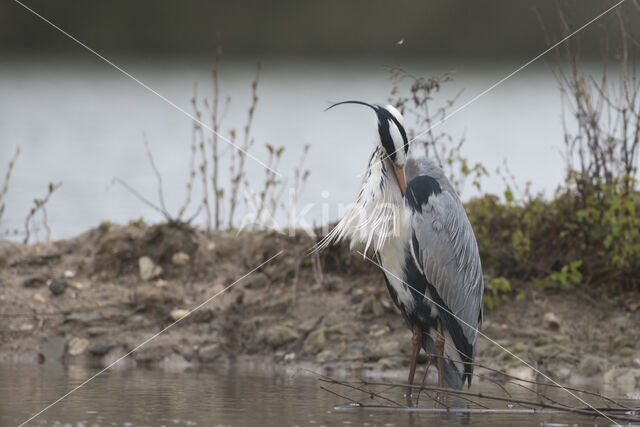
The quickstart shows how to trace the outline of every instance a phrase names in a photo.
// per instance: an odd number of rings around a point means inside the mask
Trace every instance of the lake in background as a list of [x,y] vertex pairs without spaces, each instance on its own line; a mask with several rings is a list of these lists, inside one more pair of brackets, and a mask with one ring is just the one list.
[[[4,59],[0,71],[0,172],[2,176],[17,145],[21,150],[6,198],[7,207],[0,229],[22,228],[34,198],[44,196],[49,181],[64,182],[46,207],[53,238],[71,237],[99,224],[103,219],[122,224],[142,216],[148,222],[161,221],[162,217],[112,181],[117,176],[151,200],[157,201],[156,179],[144,153],[143,136],[145,132],[164,181],[164,191],[169,211],[176,212],[183,202],[188,174],[192,126],[191,119],[113,68],[88,54],[79,53],[75,58]],[[265,163],[268,159],[264,143],[287,147],[278,171],[291,178],[304,144],[312,146],[305,165],[312,171],[306,189],[299,199],[298,211],[309,206],[304,218],[309,225],[323,219],[323,203],[330,219],[337,219],[340,206],[354,201],[375,139],[374,115],[366,109],[350,105],[323,112],[330,103],[351,98],[385,104],[392,88],[387,65],[398,65],[418,76],[435,76],[454,69],[455,81],[445,85],[439,99],[444,100],[464,90],[456,105],[461,105],[521,65],[525,61],[483,63],[448,60],[398,63],[340,60],[265,60],[258,90],[259,100],[253,131],[256,142],[251,152]],[[501,178],[492,173],[505,159],[520,185],[531,180],[533,190],[550,194],[563,177],[561,105],[557,82],[544,62],[530,66],[447,121],[437,129],[449,132],[455,138],[466,137],[463,153],[471,163],[482,162],[493,175],[483,181],[483,191],[499,194],[505,189]],[[179,59],[140,60],[128,57],[111,59],[159,93],[190,113],[194,82],[198,82],[201,95],[211,93],[210,63]],[[241,130],[246,120],[250,97],[250,84],[255,74],[255,62],[229,59],[222,63],[221,91],[233,100],[221,133],[227,136],[230,128]],[[253,191],[259,191],[266,169],[247,158],[248,175]],[[283,210],[276,218],[280,227],[288,226]],[[468,183],[462,198],[476,194]],[[222,181],[228,182],[228,165],[224,164]],[[194,201],[202,194],[196,180]],[[238,219],[247,213],[240,208]],[[203,214],[195,222],[203,224]]]

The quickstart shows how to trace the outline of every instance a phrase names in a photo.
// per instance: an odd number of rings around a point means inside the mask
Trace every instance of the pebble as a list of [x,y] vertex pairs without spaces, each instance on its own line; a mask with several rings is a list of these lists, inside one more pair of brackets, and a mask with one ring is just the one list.
[[543,326],[547,329],[551,330],[556,331],[560,328],[560,321],[557,316],[553,313],[552,312],[548,312],[544,314],[543,319]]
[[266,343],[273,348],[278,348],[283,346],[294,341],[299,337],[299,333],[293,329],[287,326],[283,325],[275,325],[265,330],[263,334],[263,338]]
[[583,357],[583,358],[579,365],[579,371],[588,377],[596,375],[602,373],[607,366],[607,362],[606,359],[594,355],[588,354]]
[[605,372],[604,377],[604,382],[607,384],[614,385],[623,389],[635,389],[638,385],[640,381],[640,369],[635,368],[617,367]]
[[111,348],[112,346],[105,341],[101,341],[97,343],[88,348],[88,351],[91,355],[96,356],[103,356],[107,354]]
[[20,326],[19,330],[25,332],[30,331],[34,329],[34,325],[30,323],[25,323]]
[[45,297],[41,294],[39,293],[37,293],[32,296],[33,300],[40,303],[45,303],[46,301]]
[[69,341],[67,350],[69,355],[73,356],[77,356],[83,354],[87,349],[89,345],[89,341],[87,339],[75,337]]
[[182,252],[176,252],[172,257],[172,264],[182,266],[187,264],[190,260],[190,256],[186,253]]
[[175,309],[170,312],[170,317],[175,321],[177,321],[183,318],[188,314],[189,314],[189,311],[184,309]]
[[156,278],[161,275],[163,271],[162,267],[156,265],[148,256],[144,256],[138,259],[140,278],[144,281],[148,281]]
[[212,344],[206,345],[200,348],[198,352],[199,359],[204,363],[209,363],[214,361],[218,359],[223,355],[223,351],[220,344]]
[[165,288],[168,286],[168,282],[166,280],[160,279],[155,282],[155,286],[159,288]]
[[363,349],[363,353],[366,358],[371,361],[376,361],[383,358],[400,354],[400,343],[395,340],[387,338],[388,339],[374,340],[372,339],[368,340]]
[[58,296],[64,293],[69,285],[67,281],[63,279],[54,279],[49,283],[48,287],[52,294]]
[[529,367],[525,366],[518,366],[506,370],[507,374],[515,377],[520,379],[524,381],[531,381],[535,379],[536,374],[534,370]]

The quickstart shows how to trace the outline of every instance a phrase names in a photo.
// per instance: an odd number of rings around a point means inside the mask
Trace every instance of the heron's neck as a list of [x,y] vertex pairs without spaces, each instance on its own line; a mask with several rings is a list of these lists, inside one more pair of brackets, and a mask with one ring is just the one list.
[[365,244],[365,252],[371,245],[377,253],[392,239],[400,234],[401,224],[405,212],[403,198],[392,171],[392,164],[384,157],[382,148],[378,147],[371,156],[361,189],[356,200],[333,230],[328,235],[322,245],[327,245],[332,242],[337,242],[349,237],[352,246],[360,244]]

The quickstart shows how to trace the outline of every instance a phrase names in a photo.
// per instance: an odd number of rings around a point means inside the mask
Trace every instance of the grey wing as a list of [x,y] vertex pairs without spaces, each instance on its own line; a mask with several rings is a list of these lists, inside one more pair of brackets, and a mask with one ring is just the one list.
[[[468,343],[475,347],[478,326],[482,316],[483,278],[480,258],[475,237],[463,206],[450,184],[443,174],[436,179],[429,176],[419,176],[413,179],[407,187],[407,202],[412,210],[413,243],[415,255],[428,282],[433,286],[448,308],[456,318]],[[426,188],[427,177],[434,181],[431,188]]]

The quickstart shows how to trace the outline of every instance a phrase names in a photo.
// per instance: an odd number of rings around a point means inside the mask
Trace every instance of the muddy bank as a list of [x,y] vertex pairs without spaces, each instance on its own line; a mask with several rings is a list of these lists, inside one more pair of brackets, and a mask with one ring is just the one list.
[[[367,369],[405,376],[410,350],[410,334],[387,296],[381,273],[367,261],[340,246],[323,253],[321,271],[305,253],[313,242],[304,233],[292,238],[272,232],[222,232],[209,235],[201,231],[164,226],[120,226],[105,224],[73,239],[27,246],[7,241],[0,241],[0,361],[8,362],[54,363],[108,365],[213,295],[222,294],[123,360],[123,364],[183,367],[243,361],[284,366],[305,365],[330,369]],[[588,378],[627,388],[640,386],[639,310],[631,311],[624,295],[613,301],[577,293],[539,293],[529,284],[514,284],[515,289],[525,291],[525,299],[510,296],[492,312],[486,312],[482,332],[512,352],[557,380]],[[486,339],[479,338],[477,362],[523,377],[534,377],[533,371]],[[234,285],[238,278],[282,250],[282,255]]]

